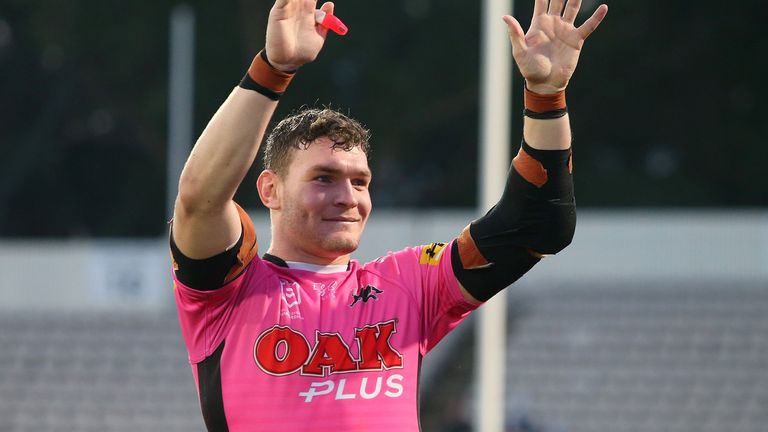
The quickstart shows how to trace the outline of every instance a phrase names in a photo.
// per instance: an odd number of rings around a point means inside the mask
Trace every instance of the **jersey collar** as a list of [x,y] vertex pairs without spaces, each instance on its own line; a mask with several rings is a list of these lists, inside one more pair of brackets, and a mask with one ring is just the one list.
[[351,262],[345,265],[342,264],[338,265],[320,265],[294,261],[286,261],[276,256],[266,253],[262,256],[264,260],[281,267],[301,270],[324,274],[344,272],[349,271]]

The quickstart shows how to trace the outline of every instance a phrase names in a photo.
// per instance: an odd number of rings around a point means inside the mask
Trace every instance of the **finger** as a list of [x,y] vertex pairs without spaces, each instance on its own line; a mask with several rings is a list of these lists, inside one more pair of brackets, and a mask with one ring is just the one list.
[[509,36],[513,47],[513,52],[519,52],[524,51],[528,48],[525,42],[525,34],[521,26],[517,20],[513,17],[506,14],[503,18],[504,22],[507,24]]
[[605,17],[607,13],[608,9],[607,5],[601,4],[597,9],[590,18],[585,21],[581,26],[577,28],[578,33],[582,39],[586,39],[592,32],[594,32]]
[[568,0],[565,9],[563,16],[563,20],[573,25],[578,14],[579,10],[581,6],[581,0]]
[[302,10],[306,12],[307,11],[312,11],[316,10],[317,6],[317,0],[302,0],[300,4],[301,11]]
[[561,16],[564,3],[564,0],[551,0],[549,7],[548,14],[550,15]]
[[533,15],[535,16],[539,15],[546,14],[547,8],[547,0],[535,0]]

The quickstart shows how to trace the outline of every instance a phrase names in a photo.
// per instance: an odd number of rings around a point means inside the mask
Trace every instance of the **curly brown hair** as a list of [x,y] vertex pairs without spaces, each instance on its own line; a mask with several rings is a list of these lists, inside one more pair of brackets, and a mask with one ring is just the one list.
[[300,149],[307,149],[314,140],[321,137],[326,137],[333,141],[332,149],[349,151],[356,147],[360,148],[368,158],[370,150],[369,140],[370,132],[359,122],[339,112],[329,108],[304,108],[280,121],[272,130],[266,140],[264,148],[264,168],[285,176],[292,157],[293,150]]

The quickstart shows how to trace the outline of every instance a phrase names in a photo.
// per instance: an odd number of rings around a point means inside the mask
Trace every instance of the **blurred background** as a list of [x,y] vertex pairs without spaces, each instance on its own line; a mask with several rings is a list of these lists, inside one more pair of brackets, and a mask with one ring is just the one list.
[[[768,214],[766,91],[763,75],[768,67],[768,39],[758,30],[764,4],[753,0],[733,5],[709,0],[695,2],[609,2],[608,18],[587,42],[567,94],[574,133],[574,163],[579,225],[572,247],[539,265],[509,291],[509,338],[507,350],[507,430],[553,432],[666,430],[670,431],[765,431],[768,416]],[[204,430],[174,310],[167,253],[169,120],[179,108],[170,101],[171,15],[182,16],[192,28],[189,100],[192,110],[187,151],[262,47],[270,1],[74,1],[0,0],[0,432],[69,431]],[[408,245],[451,239],[478,213],[478,116],[480,44],[480,2],[446,0],[336,1],[337,13],[351,29],[346,37],[331,36],[317,61],[302,68],[278,108],[276,120],[303,106],[330,106],[358,118],[371,129],[374,213],[357,259],[366,260]],[[425,431],[462,431],[471,428],[473,354],[471,325],[464,324],[440,346],[426,363],[422,391],[422,424]],[[254,215],[264,246],[268,244],[268,220],[252,186],[262,163],[258,161],[236,197]],[[518,151],[522,121],[522,79],[514,71],[511,151]],[[532,1],[516,1],[514,14],[526,29],[532,12]],[[580,23],[600,4],[584,0]],[[498,17],[499,37],[506,37],[505,24]]]

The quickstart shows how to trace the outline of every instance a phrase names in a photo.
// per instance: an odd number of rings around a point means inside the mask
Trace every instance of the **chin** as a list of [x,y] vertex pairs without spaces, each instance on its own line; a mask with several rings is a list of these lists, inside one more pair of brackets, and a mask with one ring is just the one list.
[[340,255],[350,254],[358,248],[359,243],[359,239],[353,239],[346,237],[328,236],[323,239],[321,243],[321,248],[325,251]]

